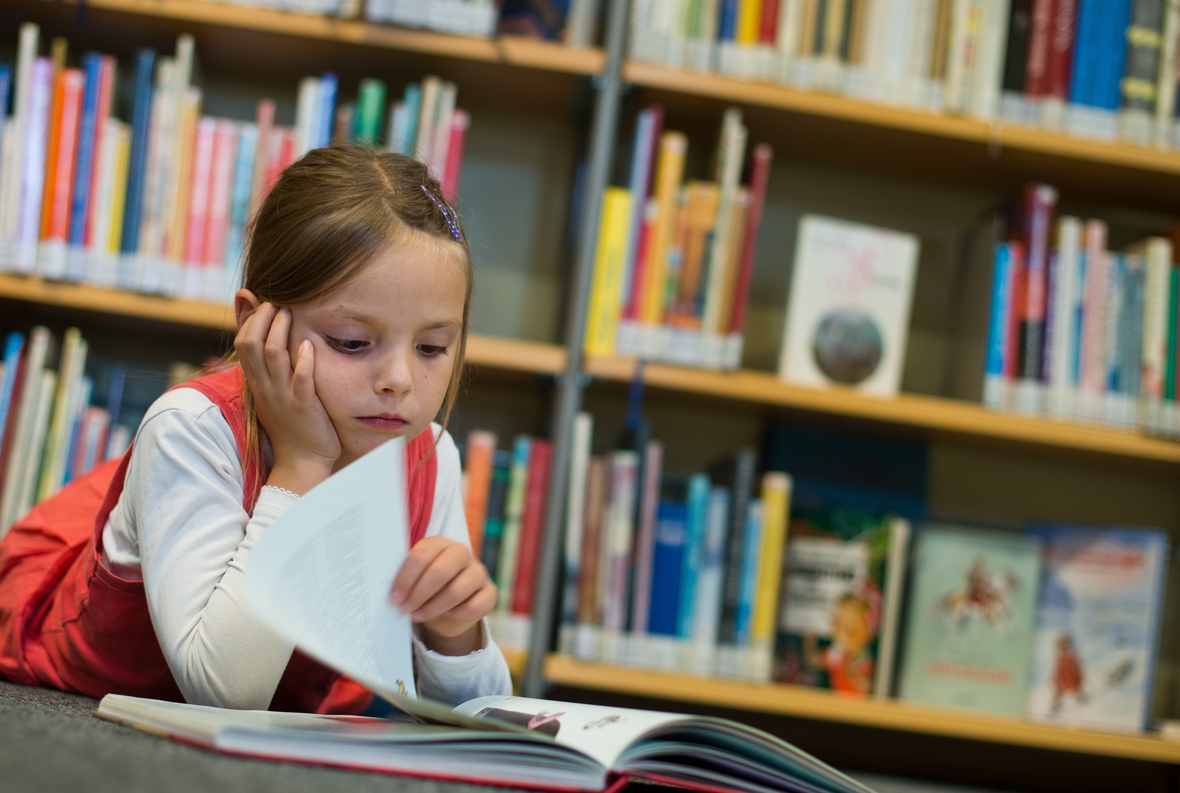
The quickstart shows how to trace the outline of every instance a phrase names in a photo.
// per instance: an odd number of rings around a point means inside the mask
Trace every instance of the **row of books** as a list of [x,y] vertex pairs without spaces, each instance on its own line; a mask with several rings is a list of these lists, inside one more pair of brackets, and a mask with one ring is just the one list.
[[[0,536],[36,503],[56,493],[63,485],[87,472],[101,461],[122,454],[131,442],[131,431],[118,423],[126,372],[125,366],[114,367],[103,406],[96,405],[92,379],[85,374],[89,346],[76,327],[65,332],[58,356],[56,340],[47,328],[37,326],[27,335],[13,331],[7,335],[0,367]],[[50,368],[56,354],[57,370]]]
[[362,16],[369,21],[395,24],[408,27],[422,28],[460,35],[488,37],[495,32],[499,13],[498,4],[492,0],[207,0],[213,2],[252,7],[262,7],[299,13],[327,16],[342,19],[356,19]]
[[139,51],[131,84],[130,124],[114,116],[117,63],[112,56],[89,52],[81,57],[81,68],[68,68],[66,40],[53,39],[50,57],[40,57],[38,26],[22,25],[16,70],[0,65],[0,114],[7,110],[9,93],[14,96],[12,117],[4,119],[0,176],[0,270],[225,303],[238,285],[245,230],[252,213],[285,167],[310,149],[345,140],[387,147],[425,161],[440,179],[451,201],[456,194],[469,116],[455,105],[456,87],[433,76],[406,88],[405,95],[386,115],[384,82],[362,80],[356,103],[337,103],[337,80],[333,74],[304,78],[299,85],[295,127],[276,125],[274,100],[260,100],[254,123],[200,115],[202,91],[190,84],[194,49],[192,36],[180,35],[174,56],[158,58],[150,48]]
[[[585,660],[698,675],[826,688],[857,696],[888,697],[1027,715],[1033,718],[1105,729],[1140,731],[1148,726],[1168,549],[1167,535],[1154,529],[1037,524],[1022,533],[920,522],[916,525],[895,511],[866,507],[873,489],[809,480],[808,463],[799,464],[800,480],[785,472],[759,473],[758,454],[746,448],[708,474],[670,475],[660,443],[637,436],[637,448],[619,448],[603,456],[591,456],[593,419],[582,413],[575,426],[566,532],[560,651]],[[904,468],[908,454],[884,448],[869,455]],[[829,453],[829,464],[849,468],[861,464]],[[827,439],[843,452],[857,452],[840,440]]]
[[633,7],[631,55],[638,60],[851,95],[855,97],[989,119],[998,118],[1062,129],[1078,135],[1170,147],[1176,145],[1177,38],[1180,33],[1180,9],[1157,0],[783,0],[774,3],[765,0],[637,0]]
[[1171,240],[1152,236],[1121,252],[1108,251],[1106,222],[1066,216],[1055,218],[1056,191],[1044,184],[1026,187],[1016,222],[1009,225],[1010,240],[996,246],[982,401],[991,408],[1122,426],[1140,426],[1155,434],[1180,434],[1180,413],[1176,410],[1177,305],[1180,300],[1180,272]]
[[523,650],[528,646],[536,571],[545,516],[552,449],[549,441],[525,435],[516,436],[511,450],[497,450],[497,435],[485,430],[474,430],[468,436],[464,450],[464,506],[473,552],[485,566],[499,590],[499,600],[490,618],[497,641],[502,647]]
[[745,317],[763,207],[773,153],[766,143],[753,147],[747,187],[740,182],[746,157],[747,131],[736,108],[724,114],[713,181],[684,179],[688,139],[683,133],[663,130],[663,110],[655,105],[638,114],[628,187],[610,187],[604,195],[598,233],[597,255],[584,346],[588,355],[622,355],[715,369],[737,369],[741,360]]

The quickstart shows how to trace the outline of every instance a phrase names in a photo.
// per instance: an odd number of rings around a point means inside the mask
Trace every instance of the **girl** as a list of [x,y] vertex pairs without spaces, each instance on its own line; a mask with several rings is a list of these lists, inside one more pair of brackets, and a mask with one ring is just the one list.
[[301,654],[258,622],[241,601],[242,571],[258,538],[302,493],[390,438],[407,437],[407,486],[412,548],[393,582],[390,598],[415,622],[414,657],[420,694],[451,703],[512,690],[507,667],[485,624],[497,596],[485,570],[471,555],[459,489],[459,458],[453,439],[432,419],[449,417],[462,371],[472,280],[467,246],[458,218],[423,165],[408,158],[355,146],[314,150],[286,170],[259,210],[244,263],[244,288],[235,295],[238,364],[171,390],[149,408],[130,451],[68,487],[17,523],[0,544],[0,675],[19,683],[51,686],[96,697],[113,692],[229,707],[357,713],[371,703],[371,694]]

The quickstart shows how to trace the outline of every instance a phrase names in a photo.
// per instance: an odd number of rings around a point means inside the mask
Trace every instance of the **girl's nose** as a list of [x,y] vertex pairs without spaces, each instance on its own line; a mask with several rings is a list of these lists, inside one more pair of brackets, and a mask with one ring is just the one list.
[[411,390],[413,381],[413,349],[403,350],[399,349],[391,351],[382,361],[377,374],[376,390],[401,395]]

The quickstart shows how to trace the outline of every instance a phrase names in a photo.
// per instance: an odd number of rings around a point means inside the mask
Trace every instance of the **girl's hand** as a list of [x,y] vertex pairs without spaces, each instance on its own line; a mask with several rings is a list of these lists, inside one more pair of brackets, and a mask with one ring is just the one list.
[[471,552],[466,546],[438,535],[423,539],[412,547],[392,586],[390,601],[423,627],[423,640],[429,648],[445,655],[465,655],[481,648],[480,621],[492,611],[497,599],[497,592],[482,564],[473,558]]
[[288,349],[291,322],[290,311],[264,302],[241,325],[234,343],[260,424],[265,431],[274,452],[274,466],[267,483],[302,494],[328,477],[341,453],[341,445],[334,426],[314,388],[314,350],[310,341],[303,340],[293,367]]

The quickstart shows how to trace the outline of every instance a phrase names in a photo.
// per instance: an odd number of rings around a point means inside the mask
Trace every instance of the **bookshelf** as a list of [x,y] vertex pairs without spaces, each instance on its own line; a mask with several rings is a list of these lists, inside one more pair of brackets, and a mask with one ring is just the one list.
[[1150,735],[1138,736],[1043,725],[1024,720],[888,700],[863,699],[837,695],[826,691],[786,685],[765,685],[710,679],[586,663],[555,654],[545,661],[546,679],[559,686],[793,717],[1006,745],[1180,766],[1180,743]]

